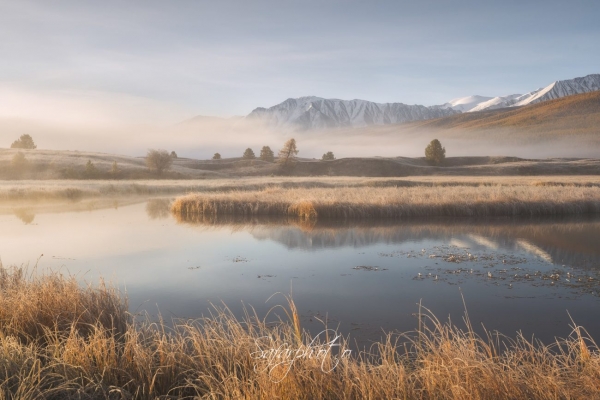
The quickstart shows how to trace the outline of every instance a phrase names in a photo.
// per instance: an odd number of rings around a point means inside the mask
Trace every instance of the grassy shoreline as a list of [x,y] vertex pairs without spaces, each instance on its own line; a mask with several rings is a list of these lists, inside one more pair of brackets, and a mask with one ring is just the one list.
[[566,187],[562,184],[533,182],[490,186],[483,184],[477,186],[457,183],[452,185],[421,185],[405,187],[353,187],[298,189],[273,188],[257,191],[238,191],[222,193],[196,193],[177,198],[172,205],[172,212],[181,220],[195,220],[201,215],[271,215],[295,217],[305,220],[311,220],[319,218],[338,219],[393,218],[440,216],[467,216],[471,217],[560,215],[600,213],[600,186],[572,185]]
[[508,176],[419,176],[400,178],[330,177],[250,177],[231,179],[159,180],[47,180],[0,181],[0,201],[29,200],[76,200],[87,198],[137,196],[179,195],[194,192],[208,193],[242,191],[258,191],[275,188],[294,189],[361,188],[467,186],[473,187],[486,186],[513,186],[517,185],[532,186],[576,187],[600,187],[600,176],[596,175],[584,176],[524,176],[520,177]]
[[327,344],[322,339],[310,345],[313,339],[300,325],[293,302],[290,298],[284,310],[289,319],[270,324],[249,311],[243,320],[236,319],[227,309],[216,310],[211,317],[196,321],[178,321],[172,329],[159,322],[135,321],[127,311],[126,299],[115,289],[107,285],[80,287],[74,278],[57,274],[29,275],[21,269],[2,269],[0,273],[0,394],[2,398],[101,399],[211,398],[378,399],[401,398],[413,399],[596,398],[600,387],[600,354],[596,345],[582,327],[574,327],[572,335],[549,346],[518,336],[511,338],[489,332],[482,337],[475,334],[467,317],[465,330],[438,320],[424,308],[418,331],[404,334],[389,334],[386,339],[373,345],[369,351],[351,354],[337,362],[335,357],[348,349],[348,338],[338,338],[339,347],[317,358],[297,357],[292,364],[277,364],[257,354],[257,343],[265,343],[274,348],[315,349]]

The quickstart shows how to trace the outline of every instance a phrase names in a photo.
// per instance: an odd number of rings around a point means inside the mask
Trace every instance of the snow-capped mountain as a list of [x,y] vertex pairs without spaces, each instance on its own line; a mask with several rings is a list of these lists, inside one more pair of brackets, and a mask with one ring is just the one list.
[[524,95],[520,94],[514,94],[512,95],[502,96],[491,98],[490,100],[482,102],[477,105],[469,110],[469,112],[479,111],[486,110],[509,107],[519,101],[524,96],[528,96],[529,94]]
[[481,104],[493,99],[492,97],[488,97],[476,95],[471,96],[453,99],[446,103],[439,106],[441,108],[449,108],[458,111],[462,112],[466,112],[470,111],[475,107]]
[[363,126],[392,124],[420,120],[431,119],[450,115],[460,112],[449,108],[429,107],[418,105],[408,105],[401,103],[377,103],[361,100],[350,100],[328,99],[310,96],[295,99],[291,98],[279,104],[269,108],[256,108],[246,117],[252,119],[260,119],[275,126],[294,126],[304,130],[339,127],[359,127]]
[[554,82],[547,86],[525,94],[514,94],[496,97],[489,97],[476,95],[454,99],[444,104],[435,106],[409,105],[401,103],[378,103],[362,100],[350,100],[328,99],[312,96],[288,99],[281,103],[269,108],[255,108],[245,119],[250,120],[258,120],[275,127],[293,127],[305,130],[341,127],[356,127],[392,124],[443,117],[459,113],[498,109],[502,108],[522,106],[559,98],[570,95],[590,92],[600,90],[600,74],[593,74],[588,76]]
[[559,98],[570,95],[590,92],[600,90],[600,74],[592,74],[584,77],[580,77],[568,80],[556,81],[547,86],[525,94],[516,94],[505,96],[491,98],[487,98],[482,96],[472,96],[453,100],[440,106],[440,107],[450,109],[459,110],[463,112],[471,112],[501,108],[523,106],[527,105]]

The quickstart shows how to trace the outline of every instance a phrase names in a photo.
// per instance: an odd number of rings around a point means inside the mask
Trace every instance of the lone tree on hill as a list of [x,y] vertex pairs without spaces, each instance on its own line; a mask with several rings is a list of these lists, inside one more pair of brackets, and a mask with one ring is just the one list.
[[439,140],[433,139],[425,149],[425,155],[427,160],[437,165],[441,164],[444,160],[446,151],[442,146]]
[[220,160],[221,158],[221,157],[220,153],[215,153],[212,158],[214,160]]
[[251,148],[247,148],[243,154],[243,158],[246,159],[254,159],[256,158],[254,153],[252,149]]
[[299,151],[297,148],[295,139],[291,138],[284,144],[283,148],[279,151],[278,158],[278,163],[283,170],[292,168],[295,164],[296,160],[296,156]]
[[33,139],[32,138],[29,134],[22,134],[19,139],[15,141],[11,144],[11,148],[30,149],[36,149],[37,147],[34,143]]
[[323,153],[322,160],[325,161],[330,161],[335,160],[335,156],[334,156],[333,152],[330,151],[324,154]]
[[148,168],[153,170],[158,174],[156,175],[161,175],[164,171],[169,169],[171,167],[173,159],[168,151],[164,150],[159,150],[149,149],[146,158],[146,164]]
[[269,146],[263,146],[261,150],[260,157],[261,160],[269,162],[273,162],[274,160],[274,153],[270,148]]

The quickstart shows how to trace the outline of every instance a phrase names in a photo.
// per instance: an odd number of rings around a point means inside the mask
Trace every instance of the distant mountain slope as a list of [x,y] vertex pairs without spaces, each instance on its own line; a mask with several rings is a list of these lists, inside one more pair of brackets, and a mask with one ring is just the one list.
[[580,77],[568,80],[556,81],[549,85],[526,94],[520,95],[512,95],[501,97],[496,97],[487,101],[481,102],[467,111],[473,112],[478,111],[509,107],[516,107],[523,106],[560,98],[571,95],[578,94],[587,93],[600,90],[600,74],[592,74],[584,77]]
[[514,128],[526,131],[542,131],[548,134],[563,134],[576,133],[600,136],[600,91],[592,92],[564,97],[557,99],[528,105],[522,107],[465,113],[427,121],[414,122],[404,126],[422,129],[426,128],[475,130],[490,129]]
[[458,111],[437,107],[427,107],[420,105],[408,105],[401,103],[377,103],[361,100],[351,100],[327,99],[311,96],[294,99],[290,98],[279,104],[269,108],[257,108],[248,115],[247,119],[261,120],[277,127],[290,126],[305,130],[341,127],[359,127],[375,125],[384,125],[437,118],[455,114]]

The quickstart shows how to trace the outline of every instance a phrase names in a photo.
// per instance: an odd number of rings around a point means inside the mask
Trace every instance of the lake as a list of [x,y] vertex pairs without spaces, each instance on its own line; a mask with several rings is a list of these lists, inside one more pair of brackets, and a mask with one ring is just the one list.
[[207,218],[191,222],[177,221],[168,210],[169,199],[93,201],[55,205],[33,204],[4,205],[0,214],[0,257],[4,266],[37,265],[37,272],[49,269],[74,274],[83,282],[97,282],[100,276],[126,290],[131,312],[148,312],[153,319],[159,312],[168,322],[173,318],[196,318],[210,313],[212,304],[224,304],[241,316],[243,305],[252,306],[261,317],[273,306],[285,303],[285,298],[275,293],[292,294],[301,315],[303,327],[314,333],[322,330],[322,321],[361,342],[380,338],[382,330],[416,330],[419,301],[441,320],[450,319],[461,326],[464,312],[463,296],[472,324],[513,336],[517,330],[548,342],[556,336],[568,336],[572,320],[585,327],[595,339],[600,337],[600,239],[600,218],[596,216],[571,218],[519,219],[510,218],[474,219],[465,218],[392,221],[320,221],[313,223],[273,218]]

